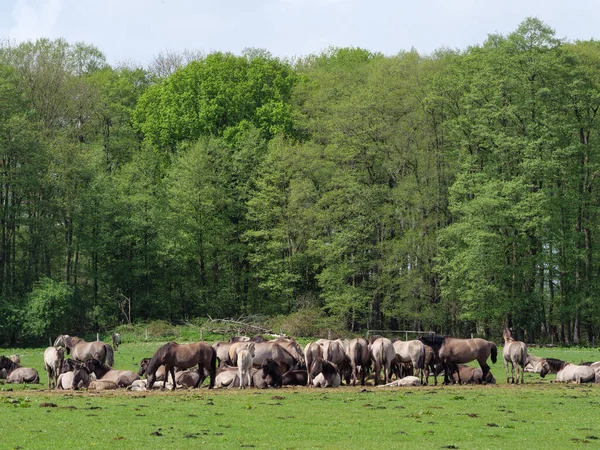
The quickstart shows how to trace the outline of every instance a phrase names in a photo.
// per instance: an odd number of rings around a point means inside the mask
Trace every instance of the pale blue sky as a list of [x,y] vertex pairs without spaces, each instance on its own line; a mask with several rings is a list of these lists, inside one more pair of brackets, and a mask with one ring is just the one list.
[[561,0],[369,0],[51,0],[0,0],[0,39],[9,39],[18,42],[44,37],[53,38],[63,37],[72,43],[82,41],[94,45],[104,52],[110,64],[129,60],[146,65],[158,53],[167,50],[229,51],[238,54],[246,47],[264,48],[276,56],[287,57],[302,56],[321,51],[330,46],[354,46],[390,55],[413,48],[425,55],[441,47],[464,49],[470,45],[482,43],[489,33],[510,34],[527,16],[535,16],[555,29],[558,37],[570,40],[600,38],[600,0],[579,0],[572,2]]

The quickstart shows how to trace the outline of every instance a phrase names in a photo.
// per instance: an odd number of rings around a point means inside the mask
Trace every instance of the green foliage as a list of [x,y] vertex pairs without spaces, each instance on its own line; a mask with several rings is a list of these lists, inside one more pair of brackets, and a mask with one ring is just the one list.
[[[25,334],[33,341],[45,341],[47,333],[95,334],[119,325],[160,320],[168,324],[203,317],[271,316],[299,333],[321,333],[324,328],[360,332],[369,329],[435,330],[445,334],[490,336],[508,324],[529,340],[588,342],[600,338],[597,234],[600,161],[598,113],[600,106],[600,45],[594,41],[568,43],[537,18],[527,18],[512,34],[491,34],[484,43],[461,51],[439,50],[428,56],[403,51],[390,57],[358,48],[336,48],[288,62],[259,49],[246,49],[243,54],[167,55],[151,72],[135,66],[109,67],[102,53],[92,45],[45,39],[0,47],[0,313],[8,319],[0,327],[0,341],[15,342]],[[77,323],[47,324],[38,317],[29,325],[28,296],[52,290],[48,280],[68,289]]]
[[34,289],[27,297],[26,307],[24,309],[27,315],[24,321],[24,328],[23,332],[26,338],[34,342],[45,341],[49,338],[53,338],[72,326],[74,305],[73,289],[65,283],[57,282],[51,279],[45,278],[35,283]]

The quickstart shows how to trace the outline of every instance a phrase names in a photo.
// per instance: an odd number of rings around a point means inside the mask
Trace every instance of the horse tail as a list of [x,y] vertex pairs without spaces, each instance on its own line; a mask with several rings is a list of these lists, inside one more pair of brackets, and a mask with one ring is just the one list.
[[491,358],[493,363],[495,364],[497,361],[497,347],[495,343],[490,341],[489,344],[490,344],[491,354]]
[[363,364],[362,359],[363,351],[361,342],[357,340],[354,349],[354,358],[355,366],[359,366],[358,365],[362,366]]
[[215,379],[217,367],[217,353],[215,349],[211,347],[212,352],[209,373],[209,388],[213,388],[215,383]]
[[113,349],[109,344],[105,344],[106,358],[105,362],[108,366],[112,367],[114,364],[114,354]]
[[422,352],[421,350],[420,355],[417,362],[418,366],[417,368],[422,370],[425,369],[425,365],[426,353],[427,353],[424,347],[422,347]]

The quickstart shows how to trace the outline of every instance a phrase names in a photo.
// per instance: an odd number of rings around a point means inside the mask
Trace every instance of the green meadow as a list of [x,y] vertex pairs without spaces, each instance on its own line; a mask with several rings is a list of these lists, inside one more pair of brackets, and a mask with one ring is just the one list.
[[[502,360],[491,366],[498,384],[485,386],[427,386],[412,388],[343,387],[336,389],[285,388],[274,390],[209,390],[205,387],[195,390],[136,392],[123,391],[99,392],[49,391],[42,361],[43,349],[1,349],[0,354],[19,354],[23,365],[37,368],[42,379],[39,385],[4,385],[0,387],[0,409],[2,413],[0,448],[41,449],[86,448],[233,448],[322,448],[326,449],[377,448],[542,448],[562,446],[595,446],[600,444],[600,423],[597,418],[600,405],[600,385],[566,385],[552,382],[554,375],[542,380],[537,374],[526,374],[525,386],[506,385]],[[116,356],[115,368],[135,370],[140,358],[151,355],[161,342],[140,342],[122,345]],[[550,356],[577,362],[584,360],[600,360],[598,349],[568,349],[532,348],[531,352],[539,356]]]

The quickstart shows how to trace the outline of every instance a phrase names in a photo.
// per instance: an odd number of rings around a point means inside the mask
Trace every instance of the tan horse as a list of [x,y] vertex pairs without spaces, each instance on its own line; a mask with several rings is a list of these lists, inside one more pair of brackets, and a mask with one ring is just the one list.
[[374,340],[370,347],[371,357],[373,361],[374,365],[375,385],[378,386],[380,379],[380,373],[383,368],[384,373],[384,384],[391,382],[391,364],[395,361],[396,355],[393,344],[389,338],[381,337]]
[[421,383],[423,383],[423,374],[425,367],[425,361],[426,353],[425,344],[418,340],[405,341],[397,340],[392,343],[399,362],[404,363],[411,363],[414,371],[413,375],[420,374]]
[[[513,338],[512,330],[506,328],[503,333],[504,344],[503,353],[504,363],[507,381],[508,384],[510,379],[512,383],[518,384],[520,378],[522,385],[524,382],[524,368],[528,361],[527,349],[526,344]],[[514,375],[515,365],[517,369],[517,376],[516,381]],[[509,370],[508,365],[511,364],[511,375],[509,378]]]
[[64,348],[60,347],[49,347],[45,350],[44,355],[44,368],[48,373],[48,388],[51,389],[56,387],[58,378],[61,373],[64,360]]
[[68,354],[71,353],[73,358],[80,361],[84,361],[88,359],[96,359],[110,366],[114,366],[114,355],[113,348],[109,344],[99,341],[88,342],[80,338],[67,335],[61,335],[57,337],[53,347],[61,346],[65,348]]
[[[483,380],[487,380],[487,375],[490,371],[490,367],[487,363],[487,359],[491,356],[492,362],[496,364],[497,358],[497,347],[495,343],[481,338],[465,339],[454,338],[446,336],[432,335],[426,335],[418,338],[424,343],[432,348],[437,357],[444,366],[445,371],[444,378],[444,384],[449,384],[451,381],[451,374],[456,370],[457,364],[465,364],[472,361],[477,360],[483,372]],[[458,382],[461,382],[459,373]]]
[[352,372],[352,384],[356,385],[356,381],[360,376],[361,386],[365,386],[365,378],[371,367],[371,359],[369,349],[369,344],[367,340],[363,338],[355,338],[350,341],[348,353]]
[[[304,359],[308,369],[312,366],[313,361],[314,361],[318,358],[323,358],[323,349],[318,343],[314,342],[310,342],[306,344],[304,351]],[[308,370],[307,383],[308,386],[312,386],[312,378],[310,374],[310,370]]]
[[173,391],[176,386],[175,367],[186,369],[198,365],[199,373],[203,373],[205,369],[209,372],[210,380],[209,389],[214,387],[216,368],[216,353],[212,346],[204,342],[199,342],[188,344],[178,344],[174,342],[169,342],[158,349],[153,356],[146,369],[147,388],[151,389],[155,381],[156,372],[161,365],[165,365],[165,371],[166,375],[163,384],[163,390],[168,380],[168,375],[170,372],[173,382]]

